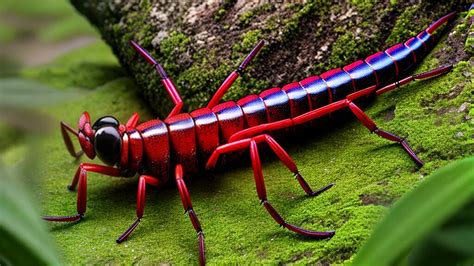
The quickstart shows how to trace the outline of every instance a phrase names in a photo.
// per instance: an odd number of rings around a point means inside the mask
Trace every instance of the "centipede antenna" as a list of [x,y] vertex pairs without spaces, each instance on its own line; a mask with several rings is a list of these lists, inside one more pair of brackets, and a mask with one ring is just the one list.
[[239,75],[243,74],[242,73],[250,62],[259,52],[262,48],[265,43],[265,41],[264,40],[260,40],[257,44],[252,50],[246,57],[235,71],[231,72],[231,73],[224,81],[213,96],[209,102],[207,106],[207,108],[211,108],[218,104],[222,98],[223,96],[232,85]]
[[71,126],[64,122],[61,122],[60,125],[62,135],[63,139],[64,142],[70,155],[76,159],[76,160],[80,158],[84,152],[82,150],[78,152],[75,151],[74,146],[70,137],[68,133],[69,132],[73,134],[78,138],[79,132],[71,127]]
[[143,48],[140,45],[133,41],[130,41],[130,45],[138,52],[139,52],[140,55],[145,58],[147,62],[154,66],[157,64],[158,64],[152,56]]
[[262,48],[264,46],[265,42],[264,40],[260,40],[250,53],[247,56],[243,61],[239,67],[238,66],[237,72],[242,71],[246,68],[249,63],[259,52]]
[[155,68],[159,75],[160,75],[162,84],[163,84],[171,98],[175,106],[172,110],[167,116],[170,117],[176,114],[180,113],[183,105],[183,102],[180,95],[171,79],[170,79],[162,66],[142,47],[134,41],[130,41],[130,45],[151,65]]

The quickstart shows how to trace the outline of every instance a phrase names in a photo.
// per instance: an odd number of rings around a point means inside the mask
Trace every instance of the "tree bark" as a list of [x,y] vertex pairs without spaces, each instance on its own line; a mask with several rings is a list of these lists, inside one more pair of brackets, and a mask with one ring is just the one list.
[[[335,1],[273,1],[215,0],[193,1],[106,0],[99,3],[94,0],[71,0],[74,6],[98,28],[105,41],[110,45],[124,67],[135,80],[147,102],[163,118],[172,108],[171,100],[163,87],[157,74],[127,43],[132,39],[148,50],[164,67],[177,86],[188,110],[204,106],[228,74],[237,67],[245,56],[261,38],[267,41],[266,47],[224,98],[234,100],[250,93],[255,93],[272,86],[279,86],[347,64],[401,41],[405,41],[427,27],[434,20],[451,11],[466,11],[471,2],[453,0],[444,2],[396,0],[378,2],[369,0]],[[460,59],[449,55],[444,61],[454,61]]]

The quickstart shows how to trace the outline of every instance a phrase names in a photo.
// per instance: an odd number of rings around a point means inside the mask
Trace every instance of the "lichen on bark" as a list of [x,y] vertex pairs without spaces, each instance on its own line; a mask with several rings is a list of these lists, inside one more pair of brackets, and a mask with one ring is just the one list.
[[146,100],[159,115],[163,116],[171,109],[171,102],[156,74],[128,45],[128,41],[136,40],[163,64],[179,88],[188,110],[203,106],[209,99],[229,72],[233,70],[259,39],[267,39],[268,46],[251,65],[246,73],[224,99],[232,99],[273,86],[278,86],[349,63],[405,39],[428,26],[430,22],[453,10],[461,11],[467,8],[468,1],[446,1],[442,3],[434,3],[430,1],[417,1],[415,5],[410,1],[349,1],[345,3],[318,0],[310,1],[245,1],[241,0],[173,1],[152,1],[146,0],[114,1],[110,0],[98,3],[92,0],[71,0],[78,10],[83,14],[98,28],[106,42],[110,45],[122,64],[135,80]]

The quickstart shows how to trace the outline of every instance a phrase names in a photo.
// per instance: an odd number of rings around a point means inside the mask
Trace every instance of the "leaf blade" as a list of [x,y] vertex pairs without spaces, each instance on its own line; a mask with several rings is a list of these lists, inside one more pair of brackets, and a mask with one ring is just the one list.
[[401,199],[396,203],[386,216],[376,228],[370,238],[360,250],[354,260],[353,265],[389,265],[394,263],[402,256],[406,254],[409,248],[413,246],[416,241],[428,235],[428,233],[438,226],[451,215],[458,210],[471,199],[474,191],[474,158],[468,158],[449,165],[437,171],[429,177],[416,188]]

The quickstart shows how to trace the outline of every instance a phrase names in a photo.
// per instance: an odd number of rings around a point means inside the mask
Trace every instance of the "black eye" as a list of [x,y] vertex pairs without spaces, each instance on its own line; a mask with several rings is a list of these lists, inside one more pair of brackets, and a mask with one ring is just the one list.
[[121,137],[117,129],[111,126],[105,126],[98,129],[95,134],[94,142],[94,146],[97,156],[105,163],[109,165],[114,165],[118,160],[120,156],[121,148]]
[[119,125],[119,121],[115,118],[111,116],[105,116],[100,118],[93,124],[92,129],[96,131],[97,130],[102,127],[107,125],[112,126],[117,128]]

